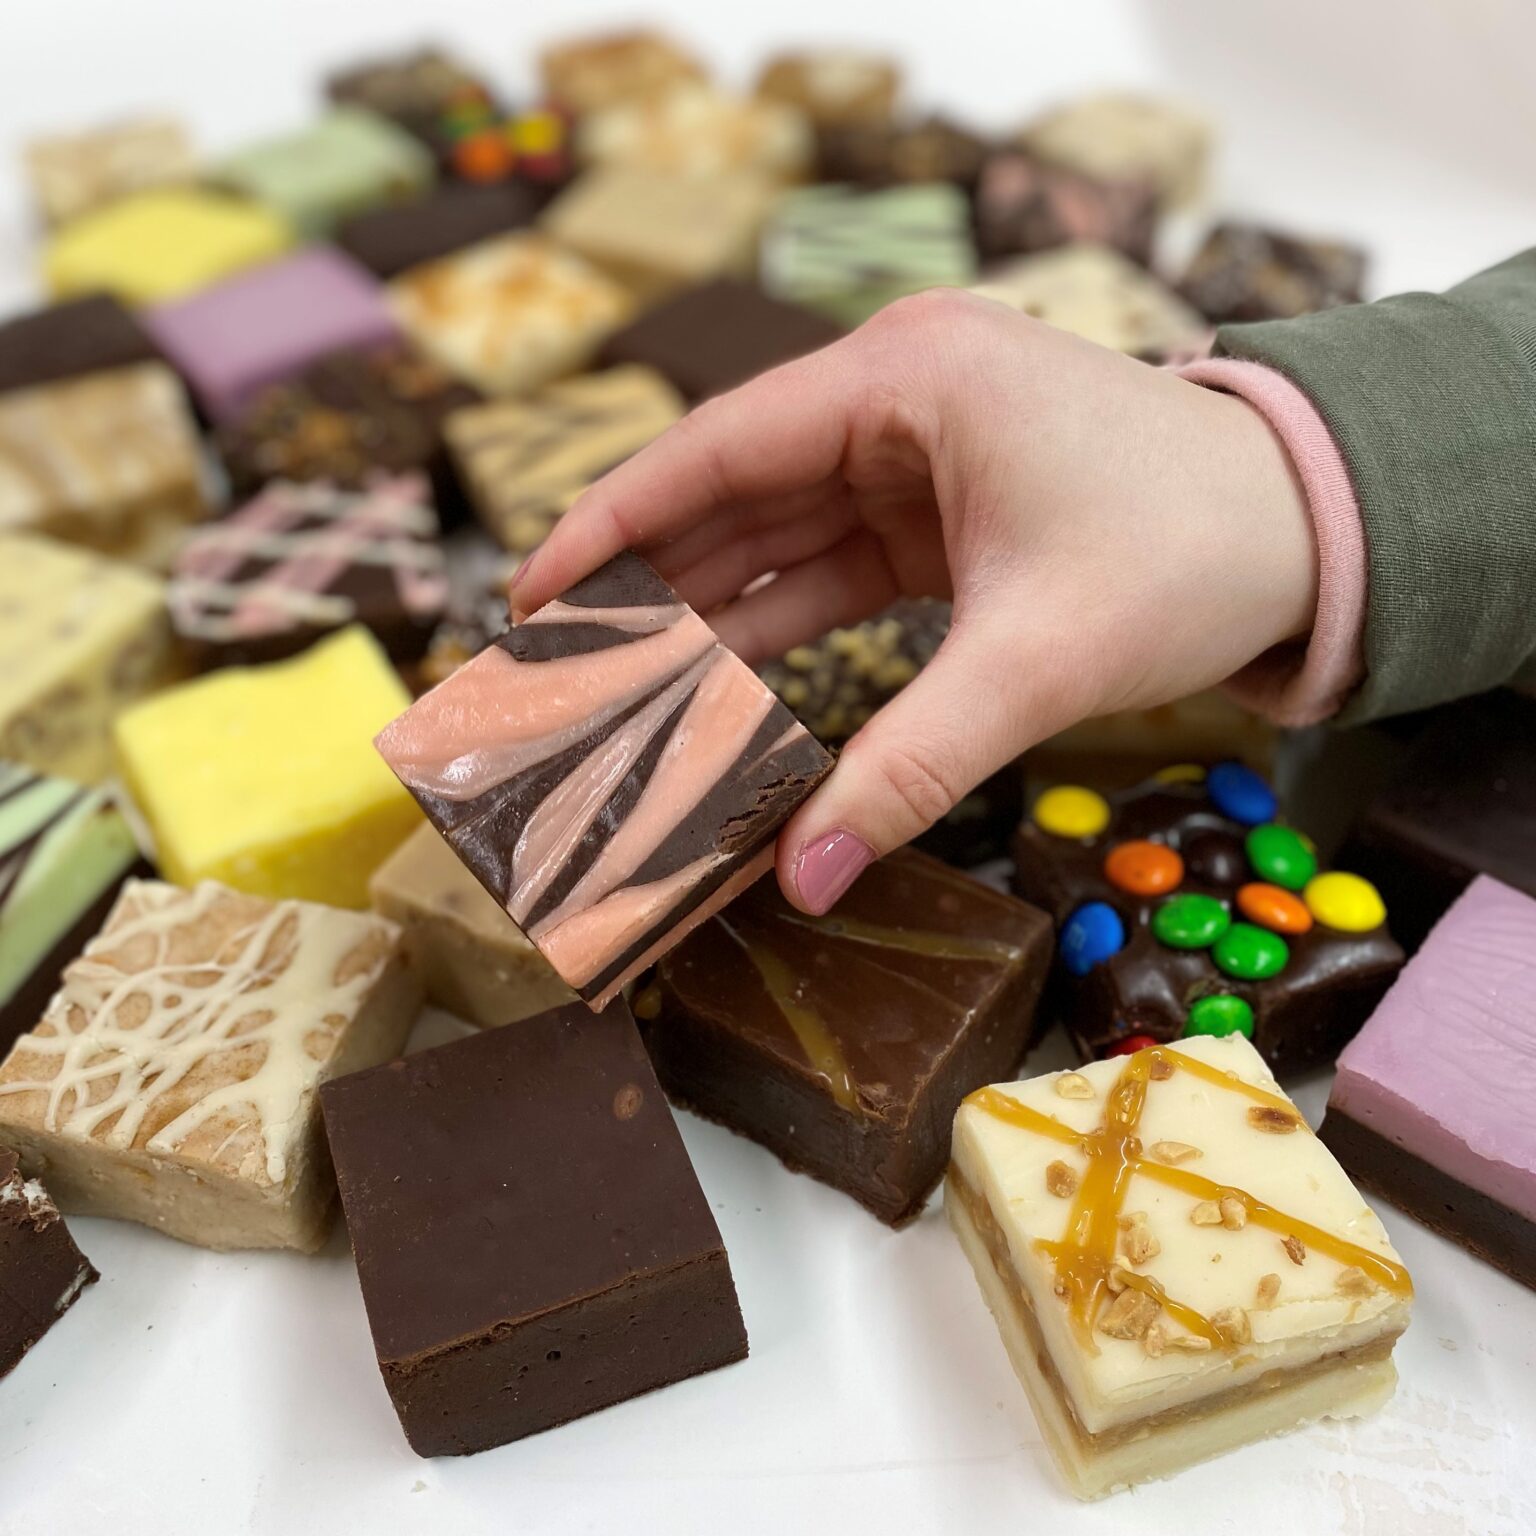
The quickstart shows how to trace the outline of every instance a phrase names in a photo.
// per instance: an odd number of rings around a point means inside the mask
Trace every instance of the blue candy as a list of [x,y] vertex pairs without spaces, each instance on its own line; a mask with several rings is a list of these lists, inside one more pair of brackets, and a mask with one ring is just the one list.
[[1252,826],[1273,820],[1279,806],[1273,791],[1261,776],[1239,763],[1222,761],[1211,768],[1206,779],[1207,792],[1219,811],[1239,823]]
[[1083,977],[1095,966],[1110,958],[1124,947],[1126,940],[1124,924],[1118,912],[1107,903],[1095,901],[1084,904],[1071,914],[1061,930],[1059,945],[1062,961],[1069,973],[1076,977]]

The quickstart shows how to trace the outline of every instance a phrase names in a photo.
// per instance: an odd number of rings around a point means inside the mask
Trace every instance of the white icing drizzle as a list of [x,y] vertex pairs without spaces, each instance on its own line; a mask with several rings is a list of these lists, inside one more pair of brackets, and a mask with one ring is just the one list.
[[61,1313],[69,1307],[92,1277],[91,1266],[83,1262],[80,1268],[68,1284],[56,1303],[54,1309],[56,1313]]

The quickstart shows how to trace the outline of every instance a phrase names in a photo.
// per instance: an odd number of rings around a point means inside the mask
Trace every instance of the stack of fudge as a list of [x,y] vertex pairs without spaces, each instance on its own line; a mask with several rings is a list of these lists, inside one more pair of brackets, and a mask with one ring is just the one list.
[[[1068,1485],[1093,1497],[1316,1416],[1363,1413],[1387,1397],[1412,1284],[1344,1169],[1529,1282],[1536,1156],[1521,1147],[1536,1011],[1518,966],[1536,924],[1536,850],[1529,845],[1530,701],[1470,706],[1511,764],[1468,784],[1463,721],[1376,807],[1329,870],[1268,785],[1275,738],[1211,699],[1091,725],[998,775],[923,843],[879,862],[825,918],[793,909],[766,874],[776,834],[858,728],[933,657],[949,624],[943,604],[912,601],[750,671],[637,556],[623,555],[509,630],[504,581],[587,486],[710,397],[835,340],[902,295],[959,284],[1154,364],[1202,348],[1214,323],[1295,315],[1360,298],[1365,259],[1352,246],[1222,221],[1176,277],[1162,263],[1167,225],[1201,206],[1211,145],[1207,123],[1177,103],[1112,94],[1058,106],[1002,137],[915,109],[892,60],[850,52],[784,53],[737,91],[669,37],[633,31],[546,49],[535,94],[511,101],[476,67],[432,48],[337,69],[314,120],[210,160],[176,119],[141,119],[38,140],[26,150],[50,303],[0,323],[0,1368],[8,1372],[97,1278],[59,1213],[121,1218],[204,1248],[317,1250],[343,1211],[384,1383],[419,1454],[476,1453],[746,1355],[729,1258],[668,1103],[714,1118],[899,1227],[944,1183],[948,1211]],[[1353,1035],[1321,1138],[1304,1123],[1275,1077],[1332,1061]],[[1027,1050],[1059,1020],[1084,1068],[1014,1083]],[[424,1000],[477,1027],[452,1044],[402,1056]],[[1450,1005],[1487,1048],[1481,1098],[1432,1015]],[[1413,946],[1455,905],[1399,979],[1398,902]],[[971,871],[1006,859],[1013,893]]]

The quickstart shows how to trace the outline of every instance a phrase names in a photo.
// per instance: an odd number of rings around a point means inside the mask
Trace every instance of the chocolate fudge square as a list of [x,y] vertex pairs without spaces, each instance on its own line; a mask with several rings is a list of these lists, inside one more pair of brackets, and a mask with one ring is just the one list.
[[381,208],[360,214],[339,227],[337,242],[353,259],[384,281],[410,268],[448,255],[483,240],[531,224],[548,199],[545,192],[520,181],[486,185],[449,183],[416,202]]
[[875,863],[826,917],[812,918],[790,907],[771,880],[764,880],[667,955],[636,1004],[659,1077],[673,1098],[765,1145],[789,1165],[848,1193],[883,1220],[898,1225],[917,1213],[945,1167],[954,1112],[970,1090],[1014,1071],[1030,1040],[1034,1011],[1050,964],[1050,924],[1045,914],[908,849]]
[[321,1100],[380,1369],[409,1443],[419,1455],[473,1454],[745,1357],[747,1341],[724,1246],[627,1009],[620,1002],[596,1017],[577,1003],[327,1084]]
[[109,294],[97,294],[29,311],[0,324],[0,392],[46,384],[160,358],[152,338],[120,301]]

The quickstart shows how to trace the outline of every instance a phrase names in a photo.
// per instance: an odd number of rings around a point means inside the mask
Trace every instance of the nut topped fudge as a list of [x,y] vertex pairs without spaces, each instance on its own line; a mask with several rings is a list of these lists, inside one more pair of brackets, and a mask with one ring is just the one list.
[[957,1115],[945,1204],[1056,1462],[1073,1493],[1091,1499],[1321,1417],[1356,1417],[1380,1407],[1395,1387],[1392,1347],[1408,1321],[1413,1286],[1380,1222],[1244,1038],[1199,1038],[971,1094]]

